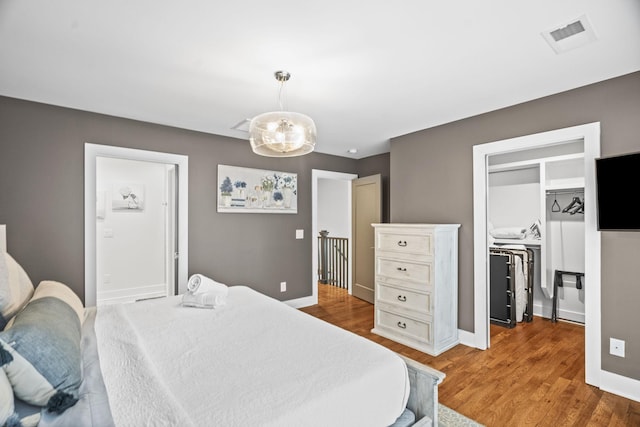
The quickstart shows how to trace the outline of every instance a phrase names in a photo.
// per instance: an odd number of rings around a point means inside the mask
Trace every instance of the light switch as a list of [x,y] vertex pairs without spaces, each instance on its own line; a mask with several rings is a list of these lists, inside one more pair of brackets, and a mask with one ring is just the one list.
[[304,230],[302,229],[296,229],[296,239],[303,239],[304,237]]
[[113,238],[114,234],[113,233],[113,229],[109,228],[105,228],[103,232],[103,237],[108,238]]

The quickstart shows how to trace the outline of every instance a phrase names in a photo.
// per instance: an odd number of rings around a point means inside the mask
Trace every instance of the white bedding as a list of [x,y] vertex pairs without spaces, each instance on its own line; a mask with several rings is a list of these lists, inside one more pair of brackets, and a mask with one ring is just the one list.
[[98,308],[95,328],[103,376],[116,426],[210,426],[389,426],[402,412],[408,400],[409,382],[405,362],[393,352],[368,340],[310,316],[243,286],[230,287],[226,305],[215,310],[181,307],[181,296]]

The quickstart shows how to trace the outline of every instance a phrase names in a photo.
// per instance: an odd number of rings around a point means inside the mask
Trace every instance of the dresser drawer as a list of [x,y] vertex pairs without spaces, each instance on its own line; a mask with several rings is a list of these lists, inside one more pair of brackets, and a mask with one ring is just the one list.
[[429,233],[425,234],[415,234],[414,230],[412,234],[400,232],[391,232],[379,231],[377,234],[376,244],[377,244],[376,250],[383,251],[400,253],[415,254],[425,256],[433,256],[433,234]]
[[379,326],[391,330],[395,333],[404,335],[428,344],[432,343],[432,327],[431,322],[421,322],[396,314],[381,310],[377,310],[377,319]]
[[376,289],[376,297],[378,301],[427,314],[431,315],[431,292],[420,293],[388,286],[383,284],[378,283]]
[[420,263],[396,260],[379,257],[376,260],[376,274],[393,278],[423,283],[427,286],[431,284],[432,270],[432,265],[430,262]]

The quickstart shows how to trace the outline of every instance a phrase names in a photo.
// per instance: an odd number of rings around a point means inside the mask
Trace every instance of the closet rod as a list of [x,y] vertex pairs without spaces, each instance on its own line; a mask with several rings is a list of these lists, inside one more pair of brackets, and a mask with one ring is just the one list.
[[548,195],[565,194],[573,194],[580,193],[584,194],[584,189],[582,188],[578,188],[580,189],[576,189],[570,190],[571,189],[553,190],[546,190],[546,194]]

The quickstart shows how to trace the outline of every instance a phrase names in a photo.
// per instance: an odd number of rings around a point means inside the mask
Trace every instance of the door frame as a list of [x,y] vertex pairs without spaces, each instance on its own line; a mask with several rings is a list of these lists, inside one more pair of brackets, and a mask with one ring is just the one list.
[[103,157],[152,162],[176,165],[178,182],[177,189],[177,237],[178,259],[177,264],[178,292],[185,292],[188,279],[188,156],[159,152],[89,143],[84,143],[84,241],[85,263],[85,306],[95,306],[97,295],[96,260],[96,157]]
[[487,228],[488,164],[488,156],[493,155],[561,144],[582,139],[584,143],[585,181],[585,198],[594,202],[585,205],[585,276],[589,278],[589,286],[585,287],[585,382],[595,386],[600,386],[601,370],[601,246],[600,233],[597,228],[595,167],[595,160],[600,154],[600,122],[594,122],[582,125],[477,145],[473,147],[474,230],[474,324],[475,346],[480,349],[487,349],[490,343],[489,328],[489,282]]

